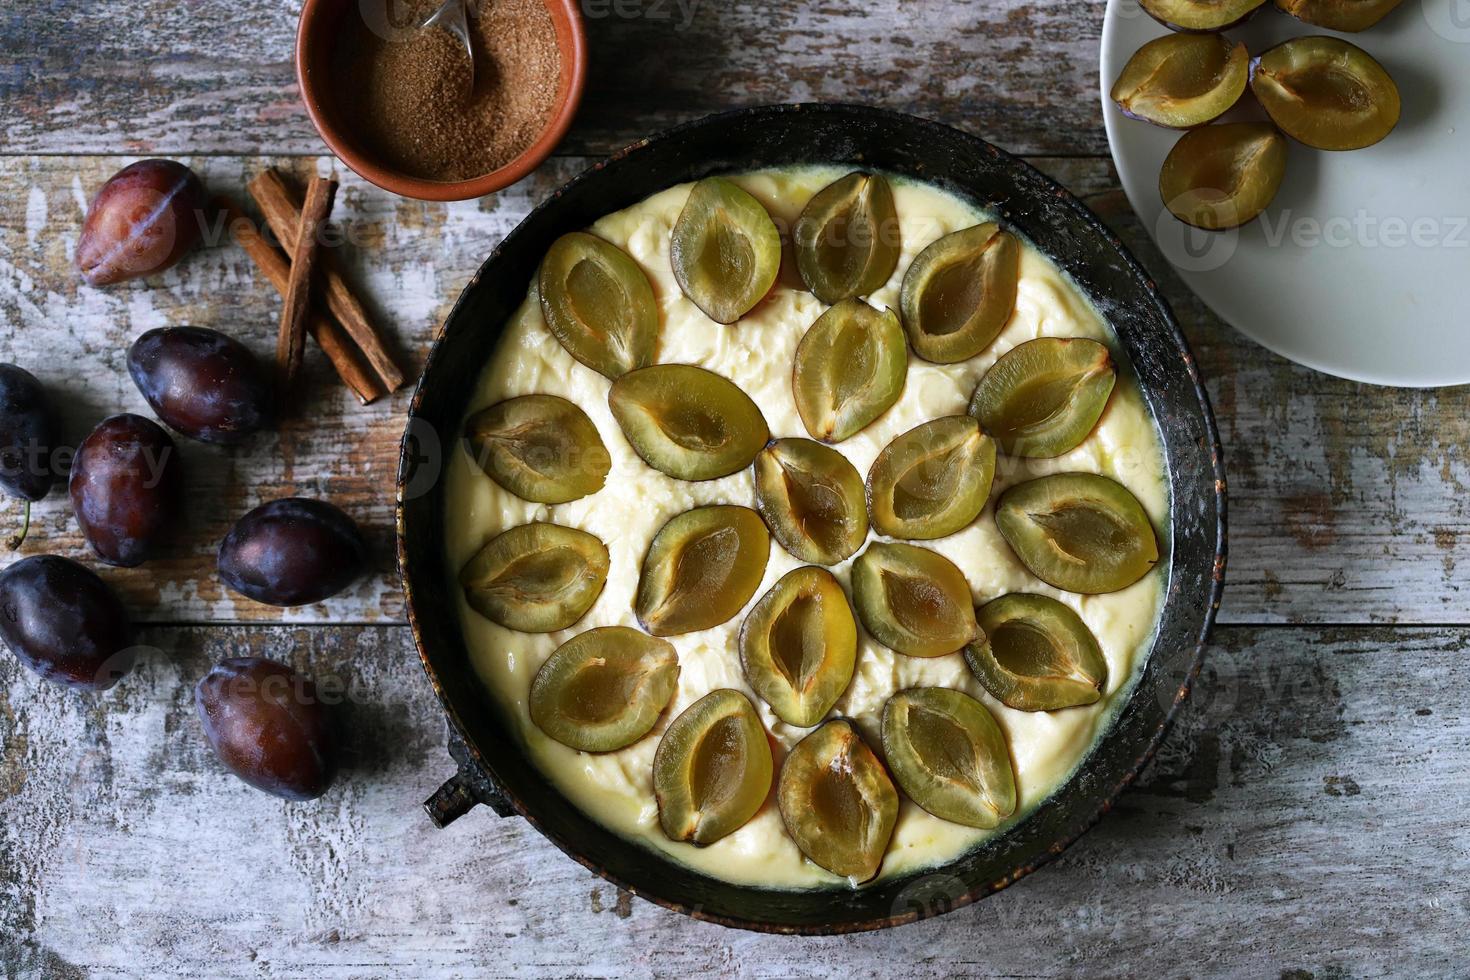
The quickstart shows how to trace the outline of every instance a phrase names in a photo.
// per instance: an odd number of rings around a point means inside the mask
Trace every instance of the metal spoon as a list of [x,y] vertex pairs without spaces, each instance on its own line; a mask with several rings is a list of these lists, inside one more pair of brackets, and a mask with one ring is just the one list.
[[473,91],[474,77],[474,53],[468,26],[466,0],[444,0],[440,7],[422,23],[421,28],[439,27],[447,31],[463,45],[469,61],[470,71],[470,87]]

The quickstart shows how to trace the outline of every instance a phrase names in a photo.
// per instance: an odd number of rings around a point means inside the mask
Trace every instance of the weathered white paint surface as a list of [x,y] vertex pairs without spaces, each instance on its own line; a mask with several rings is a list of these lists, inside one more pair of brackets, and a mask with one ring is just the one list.
[[[1457,563],[1470,545],[1470,423],[1460,393],[1380,390],[1320,376],[1271,355],[1223,326],[1174,280],[1133,218],[1106,162],[1088,159],[1035,159],[1098,210],[1162,279],[1209,381],[1224,437],[1231,488],[1231,567],[1223,618],[1226,622],[1470,624],[1470,604]],[[234,451],[181,443],[192,494],[172,557],[143,569],[106,571],[150,622],[230,622],[266,619],[337,623],[399,621],[403,608],[393,580],[391,496],[408,390],[365,409],[358,406],[315,349],[308,354],[309,401],[283,428]],[[37,373],[61,397],[67,437],[74,446],[106,414],[148,410],[125,372],[125,348],[144,329],[184,322],[233,332],[266,358],[273,349],[279,300],[232,244],[205,249],[154,281],[98,290],[81,284],[70,268],[85,200],[123,161],[105,157],[0,157],[0,351]],[[393,198],[339,169],[343,184],[336,213],[346,240],[344,263],[410,370],[416,373],[445,314],[489,250],[540,199],[590,161],[563,157],[512,190],[475,202],[439,206]],[[208,574],[218,542],[236,517],[263,500],[297,491],[341,502],[370,532],[377,573],[354,590],[323,605],[285,613],[233,600]],[[269,162],[304,173],[333,167],[330,159],[189,158],[211,188],[245,201],[243,182]],[[86,553],[62,493],[37,506],[38,531],[29,546],[81,556]]]
[[[1466,629],[1222,629],[1205,685],[1144,782],[1059,862],[978,906],[899,930],[847,938],[806,940],[749,935],[697,923],[621,894],[580,868],[520,822],[478,811],[442,833],[432,831],[417,805],[448,770],[441,751],[442,725],[402,627],[322,628],[157,628],[146,638],[161,650],[117,691],[90,703],[42,685],[6,659],[0,669],[0,958],[22,975],[293,976],[572,974],[688,977],[729,971],[743,976],[1172,975],[1447,976],[1467,966],[1463,935],[1470,918],[1470,836],[1462,812],[1470,793],[1470,713],[1459,693],[1470,681]],[[254,792],[221,773],[198,734],[190,684],[215,658],[247,649],[292,659],[347,688],[351,770],[340,788],[319,803],[292,806]],[[944,901],[947,881],[926,881],[920,901]]]
[[[1103,153],[1106,143],[1095,95],[1096,55],[1105,0],[1030,3],[1025,0],[827,0],[819,5],[759,0],[583,0],[591,61],[582,111],[565,151],[602,154],[677,122],[738,105],[813,100],[864,102],[953,120],[1019,153]],[[34,0],[3,14],[8,63],[0,79],[9,100],[0,109],[0,142],[11,153],[292,154],[319,152],[320,144],[298,101],[292,57],[299,0],[92,0]]]
[[[308,405],[280,430],[234,452],[183,444],[192,494],[172,556],[138,571],[107,570],[160,651],[113,693],[86,699],[43,685],[0,656],[0,961],[6,976],[691,975],[718,971],[747,975],[1465,975],[1470,881],[1470,716],[1464,706],[1470,604],[1458,565],[1470,541],[1470,425],[1460,392],[1391,392],[1315,376],[1240,339],[1181,289],[1132,217],[1106,161],[1092,85],[1102,2],[843,0],[816,5],[699,0],[682,32],[678,3],[588,4],[594,63],[585,110],[563,150],[596,154],[676,121],[735,104],[805,98],[861,100],[941,118],[1028,154],[1097,209],[1162,281],[1208,378],[1230,458],[1232,557],[1222,628],[1200,693],[1145,781],[1059,863],[977,907],[897,931],[837,940],[773,939],[700,925],[615,892],[519,823],[478,814],[436,834],[417,806],[449,771],[440,719],[411,647],[391,569],[390,489],[406,394],[362,410],[312,351]],[[104,415],[145,408],[122,368],[126,345],[148,327],[191,322],[231,330],[264,355],[270,351],[279,302],[234,247],[207,249],[156,281],[101,291],[81,287],[69,267],[84,204],[126,154],[185,156],[213,190],[243,198],[243,180],[269,162],[303,173],[328,166],[296,100],[289,63],[297,2],[44,0],[0,12],[0,357],[26,365],[58,392],[72,444]],[[568,156],[503,195],[448,207],[396,200],[345,174],[336,217],[350,234],[344,263],[415,372],[445,312],[487,252],[537,201],[588,161]],[[285,806],[224,776],[209,756],[191,711],[190,688],[212,661],[247,650],[285,658],[347,685],[352,764],[337,790],[316,805]],[[231,521],[255,503],[294,491],[331,497],[368,528],[377,573],[345,596],[290,614],[234,601],[213,582],[213,550]],[[86,555],[61,494],[42,504],[28,551]]]

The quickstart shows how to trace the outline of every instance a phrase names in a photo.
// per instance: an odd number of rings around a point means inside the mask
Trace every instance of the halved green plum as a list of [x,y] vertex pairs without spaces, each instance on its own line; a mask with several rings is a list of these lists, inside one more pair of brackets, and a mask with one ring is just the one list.
[[996,445],[973,416],[964,415],[940,418],[922,424],[896,437],[877,457],[867,477],[867,497],[873,525],[883,535],[914,540],[936,539],[953,534],[967,527],[978,517],[989,497],[996,466]]
[[1258,217],[1274,199],[1284,178],[1287,159],[1287,142],[1272,124],[1262,121],[1210,125],[1184,134],[1165,159],[1160,176],[1160,193],[1167,208],[1179,220],[1204,230],[1219,231],[1243,226]]
[[917,356],[932,362],[959,363],[980,353],[991,344],[1015,312],[1020,274],[1021,246],[1018,239],[991,222],[957,231],[933,242],[920,253],[906,272],[901,288],[900,309],[904,329]]
[[882,287],[893,273],[901,252],[899,225],[891,187],[882,175],[854,172],[828,185],[811,198],[795,225],[793,238],[799,272],[810,291],[824,303],[834,304],[844,299],[866,295]]
[[1109,96],[1126,116],[1168,128],[1189,129],[1210,122],[1235,105],[1248,86],[1250,61],[1246,46],[1217,34],[1171,34],[1149,41],[1131,57],[1116,81]]
[[470,452],[479,466],[498,484],[527,501],[550,504],[569,502],[601,490],[611,466],[610,456],[594,424],[580,408],[564,398],[543,394],[532,394],[506,400],[475,413],[466,422],[466,438]]
[[875,542],[853,563],[852,580],[854,604],[864,626],[878,642],[903,655],[924,658],[939,657],[959,651],[978,635],[970,587],[960,569],[947,559],[928,549],[900,543]]
[[779,272],[782,254],[780,233],[764,206],[750,194],[725,178],[712,177],[696,182],[672,231],[671,258],[673,273],[683,293],[710,318],[723,324],[733,323],[750,310],[769,292]]
[[754,460],[756,506],[779,543],[798,560],[827,565],[836,564],[856,552],[866,538],[868,526],[862,478],[847,459],[829,447],[807,439],[789,438],[773,441]]
[[1308,24],[1339,32],[1354,33],[1366,30],[1374,26],[1401,4],[1404,0],[1274,0],[1277,8]]
[[1251,70],[1251,89],[1281,131],[1304,144],[1322,150],[1344,151],[1364,148],[1382,141],[1396,126],[1401,116],[1401,99],[1397,85],[1381,64],[1365,51],[1345,40],[1324,36],[1293,38],[1254,59]]
[[468,604],[487,619],[510,629],[532,633],[552,632],[572,626],[591,608],[604,587],[610,564],[608,549],[596,536],[581,530],[549,523],[532,523],[511,528],[492,539],[466,564],[459,577]]
[[539,268],[538,289],[543,315],[549,330],[576,360],[611,379],[655,362],[661,324],[658,307],[651,281],[632,257],[613,244],[588,233],[574,232],[562,236],[550,247]]
[[877,876],[897,820],[900,798],[885,768],[848,719],[832,719],[819,727],[791,749],[783,764],[777,790],[779,808],[786,828],[804,855],[820,867],[860,884]]
[[611,411],[635,452],[653,468],[681,480],[700,481],[727,476],[748,466],[770,438],[763,414],[747,394],[729,380],[695,365],[661,364],[630,372],[615,380],[608,394]]
[[731,689],[717,689],[698,700],[672,722],[660,741],[653,763],[653,781],[662,830],[669,839],[707,846],[739,829],[757,813],[770,792],[774,767],[769,741],[755,708],[744,694]]
[[1140,5],[1149,15],[1172,30],[1184,32],[1215,32],[1227,30],[1242,24],[1264,5],[1265,0],[1139,0]]
[[1051,458],[1068,453],[1084,442],[1099,422],[1116,383],[1116,371],[1107,346],[1089,339],[1045,337],[1022,343],[1001,357],[980,381],[968,408],[1008,455],[1036,458]]
[[989,710],[980,702],[960,691],[938,688],[918,688],[898,692],[889,699],[883,711],[882,742],[889,767],[900,788],[922,808],[937,817],[966,826],[987,829],[997,827],[1016,810],[1017,794],[1014,771],[1006,738]]
[[854,672],[857,637],[856,622],[845,594],[836,579],[824,569],[808,566],[788,572],[757,602],[741,627],[739,642],[741,659],[747,681],[783,722],[802,728],[814,726],[829,712],[849,686]]
[[969,668],[991,694],[1007,706],[1023,711],[1049,711],[1096,703],[1107,677],[1107,665],[1095,636],[1074,610],[1055,599],[1041,595],[1014,593],[990,601],[977,612],[983,634],[964,651]]
[[627,627],[613,626],[591,629],[562,644],[540,668],[530,688],[529,711],[533,722],[552,739],[580,751],[603,753],[621,750],[649,734],[676,693],[680,668],[675,648],[668,642]]
[[1062,473],[1018,484],[1005,491],[997,504],[996,519],[999,530],[1016,556],[1037,578],[1059,589],[1080,594],[1099,594],[1119,591],[1139,581],[1159,560],[1158,538],[1148,516],[1135,496],[1115,480],[1092,473]]
[[857,298],[838,302],[819,317],[798,344],[794,358],[793,381],[794,400],[805,427],[812,437],[828,443],[840,442],[862,430],[896,403],[903,391],[909,361],[899,317],[890,309],[881,313]]
[[759,586],[768,560],[770,535],[759,514],[748,508],[730,505],[715,505],[691,509],[668,520],[655,536],[644,559],[634,609],[642,626],[654,636],[678,635],[719,626],[740,612]]

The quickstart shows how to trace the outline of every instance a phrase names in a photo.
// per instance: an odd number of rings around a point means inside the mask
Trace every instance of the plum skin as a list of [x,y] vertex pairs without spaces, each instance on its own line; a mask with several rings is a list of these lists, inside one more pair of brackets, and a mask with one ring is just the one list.
[[1163,9],[1149,9],[1159,6],[1156,0],[1154,4],[1140,1],[1140,6],[1151,18],[1172,31],[1189,34],[1207,34],[1220,33],[1240,27],[1252,19],[1265,5],[1265,0],[1256,0],[1253,6],[1229,20],[1205,26],[1188,27],[1170,20],[1168,12]]
[[185,326],[148,330],[128,349],[128,371],[145,400],[163,422],[176,431],[200,442],[227,445],[237,444],[269,423],[271,412],[271,388],[268,377],[248,348],[230,336],[207,328]]
[[[1250,88],[1272,121],[1281,132],[1302,144],[1320,150],[1342,152],[1368,148],[1387,138],[1400,123],[1402,112],[1401,96],[1396,82],[1379,61],[1366,51],[1347,40],[1323,35],[1294,37],[1252,58],[1249,74]],[[1320,67],[1309,64],[1314,56],[1322,57],[1330,63],[1345,60],[1350,63],[1348,72],[1359,85],[1369,89],[1368,109],[1372,109],[1373,116],[1326,131],[1311,125],[1314,113],[1304,111],[1293,118],[1291,108],[1299,104],[1296,97],[1283,98],[1273,91],[1273,84],[1282,84],[1275,71],[1286,69],[1289,75],[1294,54],[1303,53],[1306,63],[1295,68]],[[1268,66],[1269,60],[1286,58],[1285,65]],[[1353,107],[1362,117],[1365,106],[1357,102]]]
[[201,181],[191,169],[172,160],[148,159],[124,167],[103,185],[88,209],[76,250],[76,264],[85,281],[94,286],[104,286],[152,275],[172,267],[201,241],[206,195]]
[[22,664],[46,680],[82,691],[101,691],[112,687],[131,670],[136,657],[131,622],[120,600],[99,576],[79,563],[56,555],[39,555],[19,561],[0,572],[0,637]]
[[326,502],[305,498],[285,498],[262,504],[243,516],[228,533],[219,549],[218,570],[228,588],[255,601],[279,607],[293,607],[322,601],[348,588],[365,570],[367,549],[357,525],[343,511]]
[[195,687],[195,703],[205,735],[222,764],[244,782],[260,790],[293,802],[320,798],[332,786],[339,766],[331,716],[313,681],[281,663],[258,657],[228,659],[215,666]]
[[151,420],[134,414],[120,414],[101,422],[79,447],[71,468],[69,490],[77,520],[86,539],[101,562],[131,568],[155,557],[161,541],[177,521],[181,490],[177,447],[164,429]]
[[[1225,232],[1241,227],[1253,221],[1270,206],[1279,191],[1287,161],[1286,137],[1271,122],[1240,122],[1236,123],[1217,123],[1186,132],[1165,159],[1160,171],[1159,192],[1167,210],[1182,223],[1210,233]],[[1270,154],[1261,164],[1266,175],[1268,193],[1263,202],[1256,200],[1243,216],[1233,210],[1226,212],[1224,219],[1213,221],[1206,220],[1209,212],[1191,213],[1181,210],[1180,203],[1191,190],[1189,185],[1196,175],[1188,170],[1190,153],[1204,145],[1202,152],[1213,153],[1221,149],[1211,142],[1246,137],[1252,133],[1268,142]],[[1176,191],[1172,185],[1179,181],[1184,181]]]
[[52,464],[52,451],[57,441],[55,419],[44,388],[32,374],[13,364],[0,364],[0,487],[9,495],[33,502],[46,498],[54,483],[55,473]]

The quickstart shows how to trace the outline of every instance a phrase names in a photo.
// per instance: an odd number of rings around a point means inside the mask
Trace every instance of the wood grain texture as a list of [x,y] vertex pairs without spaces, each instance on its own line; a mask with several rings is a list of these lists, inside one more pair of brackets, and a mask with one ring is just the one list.
[[[319,350],[308,349],[300,408],[277,432],[265,433],[236,451],[179,440],[189,493],[169,556],[138,570],[105,570],[140,620],[198,622],[263,618],[342,622],[400,620],[403,612],[393,561],[391,500],[408,391],[364,409],[340,382]],[[64,444],[75,445],[104,417],[122,411],[149,412],[125,370],[126,348],[151,325],[180,324],[211,326],[237,336],[265,362],[270,359],[281,302],[242,250],[232,243],[202,250],[168,273],[135,289],[96,290],[82,284],[72,268],[77,229],[89,195],[116,168],[116,159],[76,158],[0,159],[4,217],[0,222],[0,346],[6,358],[30,367],[53,394],[62,416]],[[416,374],[438,325],[484,255],[553,184],[540,176],[483,205],[429,206],[393,199],[352,179],[340,191],[336,219],[342,258],[394,352]],[[324,604],[284,613],[226,594],[213,573],[215,551],[232,521],[262,501],[293,494],[320,496],[342,505],[366,529],[375,572],[351,591]],[[24,553],[47,551],[87,557],[64,494],[56,493],[35,507],[36,521]],[[191,159],[212,190],[244,201],[243,184],[266,160]],[[6,501],[0,519],[18,521],[18,509]],[[318,165],[296,160],[298,179]]]
[[[1470,420],[1457,393],[1383,390],[1322,376],[1273,356],[1220,323],[1173,277],[1132,214],[1105,161],[1041,157],[1034,161],[1096,208],[1158,277],[1199,357],[1224,432],[1231,489],[1231,559],[1223,618],[1226,622],[1470,624],[1470,605],[1459,564],[1470,548]],[[391,490],[408,391],[362,409],[336,379],[319,350],[311,349],[302,413],[238,451],[181,442],[191,494],[173,556],[142,569],[106,571],[142,618],[159,622],[275,620],[350,622],[396,621],[403,615],[392,567]],[[226,329],[268,358],[280,301],[238,247],[206,248],[156,280],[99,290],[82,285],[70,266],[86,199],[122,161],[106,157],[0,158],[0,346],[58,393],[70,445],[108,413],[148,410],[125,374],[127,344],[147,328],[188,323]],[[519,186],[477,202],[443,205],[395,199],[345,172],[336,215],[342,246],[332,250],[413,375],[454,299],[494,244],[538,201],[589,161],[567,158],[546,166]],[[327,604],[282,613],[221,593],[211,572],[214,550],[233,519],[264,500],[292,493],[323,495],[345,506],[370,532],[375,576]],[[272,161],[302,176],[332,168],[328,159],[189,158],[213,192],[238,193],[247,178]],[[37,525],[26,549],[86,554],[63,495],[56,494],[36,507]],[[19,520],[12,506],[0,519]]]
[[1229,486],[1230,555],[1223,622],[1464,624],[1470,621],[1470,598],[1459,562],[1470,555],[1470,416],[1464,411],[1464,389],[1414,390],[1375,387],[1320,374],[1270,353],[1225,325],[1179,280],[1140,224],[1107,165],[1079,180],[1072,171],[1080,162],[1068,161],[1058,175],[1110,224],[1159,282],[1193,348],[1209,390],[1225,448]]
[[[5,977],[350,977],[388,975],[1088,976],[1263,975],[1295,978],[1466,974],[1470,863],[1470,716],[1458,694],[1470,681],[1470,607],[1458,562],[1470,558],[1470,426],[1458,392],[1385,391],[1318,375],[1277,358],[1223,326],[1172,274],[1129,209],[1106,159],[1095,81],[1103,0],[825,0],[583,0],[593,57],[585,104],[558,158],[516,187],[478,201],[443,206],[393,199],[328,160],[299,103],[290,62],[299,1],[36,0],[0,9],[0,358],[27,366],[57,394],[69,446],[107,414],[148,410],[124,370],[127,344],[150,327],[192,323],[230,331],[268,360],[281,301],[239,248],[219,241],[156,280],[96,291],[71,271],[78,226],[90,195],[133,154],[186,158],[213,191],[244,200],[245,180],[266,166],[340,176],[335,257],[409,375],[415,377],[440,322],[487,252],[541,199],[595,157],[669,125],[740,104],[810,99],[864,101],[953,123],[1032,158],[1099,212],[1158,278],[1196,351],[1228,446],[1232,550],[1222,622],[1219,632],[1197,692],[1151,770],[1102,823],[1052,866],[976,907],[903,929],[838,940],[783,939],[731,932],[659,910],[595,879],[522,823],[478,812],[436,833],[418,806],[450,771],[442,720],[411,645],[392,563],[391,491],[408,391],[361,408],[314,347],[308,348],[302,412],[236,451],[181,441],[190,493],[171,556],[139,570],[102,569],[148,628],[142,668],[112,692],[88,699],[48,686],[0,655],[0,967]],[[341,695],[350,766],[336,789],[319,803],[288,806],[225,776],[207,749],[192,708],[192,686],[215,660],[248,652],[289,660]],[[297,492],[341,503],[368,531],[374,574],[333,601],[285,613],[229,596],[213,576],[214,550],[233,519],[258,503]],[[40,504],[27,550],[88,557],[62,493]],[[913,903],[944,905],[955,884],[940,874],[914,886]]]
[[[583,106],[562,152],[600,155],[670,125],[733,106],[782,101],[835,100],[881,105],[965,126],[1016,152],[1074,154],[1105,151],[1095,79],[1096,52],[1105,4],[1102,0],[1039,3],[1025,0],[837,0],[811,5],[772,0],[582,0],[592,61]],[[10,153],[273,154],[319,153],[323,148],[297,96],[292,59],[299,2],[201,0],[184,6],[163,0],[35,0],[0,13],[0,36],[25,38],[0,67],[0,143]]]
[[[693,922],[617,891],[577,866],[523,823],[477,811],[444,832],[433,831],[418,805],[449,770],[442,752],[443,725],[403,627],[325,628],[152,629],[142,638],[157,649],[114,691],[92,700],[66,693],[0,659],[0,957],[10,976],[350,977],[392,974],[642,976],[1024,976],[1203,975],[1329,977],[1463,973],[1470,891],[1470,850],[1462,806],[1470,794],[1470,712],[1458,692],[1470,685],[1469,630],[1459,629],[1224,628],[1210,656],[1203,687],[1147,775],[1098,826],[1056,863],[980,905],[899,930],[840,939],[802,940],[751,935]],[[321,801],[293,806],[251,790],[221,772],[202,736],[192,705],[192,686],[217,659],[249,652],[287,659],[341,692],[350,766],[338,786]],[[943,904],[956,886],[941,874],[916,883],[905,902]]]

